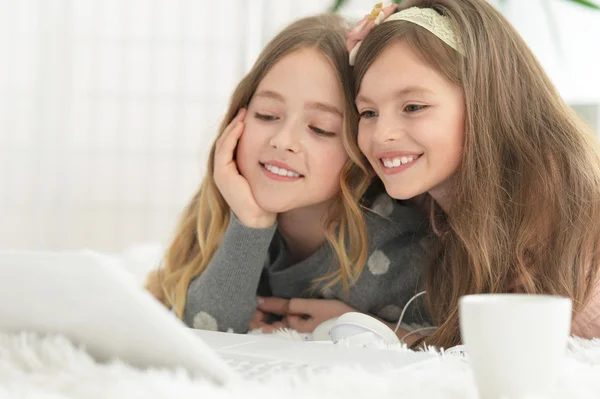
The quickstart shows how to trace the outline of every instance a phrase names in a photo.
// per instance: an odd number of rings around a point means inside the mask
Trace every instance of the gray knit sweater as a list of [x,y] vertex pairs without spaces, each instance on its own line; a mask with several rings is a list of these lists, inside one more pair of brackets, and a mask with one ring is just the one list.
[[[183,318],[187,325],[194,328],[242,333],[247,332],[249,324],[257,308],[257,295],[290,298],[316,298],[339,299],[362,312],[373,314],[389,322],[396,322],[403,308],[413,295],[420,291],[420,279],[425,256],[424,239],[429,233],[428,224],[425,218],[412,208],[403,205],[382,193],[373,203],[372,210],[364,211],[369,238],[369,256],[363,272],[356,282],[350,288],[348,295],[344,294],[341,283],[324,290],[323,284],[315,286],[314,280],[327,274],[336,258],[329,244],[325,243],[314,254],[300,262],[292,262],[283,239],[277,232],[276,226],[264,229],[254,229],[243,226],[233,213],[220,246],[204,272],[190,283]],[[403,324],[428,324],[420,298],[411,303],[403,319]]]

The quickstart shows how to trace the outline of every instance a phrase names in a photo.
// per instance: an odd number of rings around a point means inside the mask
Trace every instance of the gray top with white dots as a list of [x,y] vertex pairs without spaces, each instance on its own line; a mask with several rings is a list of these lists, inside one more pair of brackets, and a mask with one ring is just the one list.
[[[323,289],[324,284],[315,285],[314,280],[329,273],[335,259],[334,251],[326,242],[313,255],[299,262],[292,262],[282,237],[276,232],[276,226],[264,229],[254,229],[244,226],[233,214],[221,244],[205,271],[190,283],[183,318],[187,325],[194,328],[242,333],[247,332],[249,324],[257,308],[257,295],[290,298],[315,298],[340,299],[361,312],[373,314],[389,322],[397,322],[406,303],[422,289],[420,278],[426,255],[426,245],[429,232],[427,220],[414,209],[401,204],[382,193],[373,203],[372,209],[364,212],[369,236],[369,254],[367,263],[361,275],[345,296],[341,283],[327,289]],[[410,304],[403,319],[403,327],[409,330],[429,325],[420,297]]]

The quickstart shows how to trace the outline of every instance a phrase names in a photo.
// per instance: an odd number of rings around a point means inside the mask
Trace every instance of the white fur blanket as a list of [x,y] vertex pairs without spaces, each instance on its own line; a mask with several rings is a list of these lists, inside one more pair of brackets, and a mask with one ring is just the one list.
[[[159,398],[193,399],[206,398],[275,398],[374,398],[378,399],[393,398],[454,398],[459,399],[478,398],[470,368],[465,359],[458,355],[438,354],[440,361],[431,363],[425,367],[394,370],[375,374],[361,369],[337,368],[302,381],[294,374],[280,374],[264,383],[252,381],[240,381],[225,387],[219,387],[203,380],[193,380],[184,371],[140,370],[119,362],[101,365],[61,336],[43,337],[30,334],[12,334],[0,333],[0,398],[38,398],[49,399],[70,398],[101,399],[138,398],[150,399]],[[600,398],[600,340],[591,341],[573,339],[558,383],[555,398]],[[132,272],[140,283],[149,269],[156,264],[161,248],[148,247],[113,256],[104,256],[106,261],[117,262]]]
[[[440,361],[431,363],[426,367],[401,369],[375,374],[359,369],[340,368],[302,380],[292,374],[280,374],[264,383],[252,381],[240,381],[225,387],[218,387],[206,381],[190,379],[184,371],[139,370],[118,362],[107,364],[98,364],[85,353],[60,336],[43,338],[29,334],[0,334],[0,398],[33,398],[56,399],[61,398],[112,399],[141,397],[146,399],[161,398],[193,399],[204,398],[345,398],[395,398],[477,398],[476,390],[468,363],[459,355],[440,355]],[[600,340],[590,341],[573,339],[570,344],[570,349],[557,388],[555,398],[600,398]]]

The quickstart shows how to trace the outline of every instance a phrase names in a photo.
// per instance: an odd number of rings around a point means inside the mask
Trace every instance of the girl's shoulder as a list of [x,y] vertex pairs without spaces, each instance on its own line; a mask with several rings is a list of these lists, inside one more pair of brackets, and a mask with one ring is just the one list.
[[379,230],[388,231],[393,234],[405,234],[412,233],[429,234],[429,222],[427,218],[420,209],[405,201],[397,200],[389,196],[386,192],[381,193],[371,202],[364,209],[365,218],[369,234]]

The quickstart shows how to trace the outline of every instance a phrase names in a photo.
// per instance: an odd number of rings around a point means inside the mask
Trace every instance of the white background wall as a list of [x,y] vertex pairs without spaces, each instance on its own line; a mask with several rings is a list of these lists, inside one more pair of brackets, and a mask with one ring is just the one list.
[[566,100],[570,103],[579,104],[598,103],[600,99],[600,75],[598,71],[600,64],[600,12],[595,12],[581,6],[574,5],[564,0],[507,0],[501,9],[507,17],[519,31],[540,60]]
[[[164,243],[170,236],[178,213],[200,181],[204,168],[204,159],[233,87],[247,70],[266,41],[292,19],[327,9],[330,0],[229,0],[226,6],[211,0],[0,0],[0,248],[43,249],[67,249],[88,248],[113,252],[141,243]],[[596,73],[600,60],[600,14],[570,6],[559,0],[549,0],[559,26],[563,54],[557,53],[539,0],[511,1],[505,11],[547,68],[565,98],[582,109],[593,123],[598,123],[597,104],[600,97],[600,74]],[[353,0],[342,12],[358,18],[371,9],[373,1]]]

